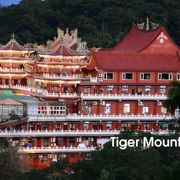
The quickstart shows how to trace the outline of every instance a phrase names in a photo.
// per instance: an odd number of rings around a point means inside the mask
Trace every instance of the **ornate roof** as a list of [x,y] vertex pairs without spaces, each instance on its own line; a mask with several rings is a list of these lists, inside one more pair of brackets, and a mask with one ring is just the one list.
[[117,51],[122,53],[126,53],[139,52],[149,45],[159,34],[162,30],[162,27],[156,28],[158,29],[146,31],[147,30],[141,30],[135,25],[133,25],[130,31],[124,39],[111,50],[113,51]]
[[0,46],[0,50],[8,50],[21,51],[25,51],[26,49],[18,43],[14,37],[14,35],[11,40],[5,45]]
[[78,54],[75,53],[66,46],[63,44],[59,44],[59,45],[55,50],[46,52],[45,51],[44,55],[59,56],[62,56],[60,55],[65,56],[74,56]]
[[95,67],[101,70],[110,71],[175,71],[180,70],[180,54],[179,47],[175,44],[166,31],[163,26],[159,26],[154,29],[150,29],[147,25],[146,29],[140,28],[140,29],[135,25],[133,25],[130,31],[127,35],[124,40],[123,40],[113,48],[108,50],[93,52],[93,58],[95,62]]

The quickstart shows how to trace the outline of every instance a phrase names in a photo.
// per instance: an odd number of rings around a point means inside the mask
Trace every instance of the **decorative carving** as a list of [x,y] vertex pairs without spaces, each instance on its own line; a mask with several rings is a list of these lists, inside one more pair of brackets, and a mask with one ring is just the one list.
[[156,38],[160,40],[159,41],[162,45],[164,42],[164,41],[168,39],[166,35],[165,36],[163,32],[161,32],[161,34]]
[[153,30],[157,29],[159,27],[159,23],[150,22],[148,17],[147,16],[146,22],[138,23],[137,22],[137,27],[141,30],[147,30],[145,31]]

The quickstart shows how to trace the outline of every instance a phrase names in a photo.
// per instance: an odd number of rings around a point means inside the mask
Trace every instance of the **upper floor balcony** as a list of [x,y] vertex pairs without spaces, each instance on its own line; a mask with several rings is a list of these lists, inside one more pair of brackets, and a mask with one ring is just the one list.
[[108,137],[119,134],[121,132],[118,130],[36,130],[38,131],[32,130],[34,131],[30,130],[24,131],[26,130],[16,131],[17,130],[10,131],[4,130],[6,131],[0,131],[0,137],[7,137],[11,138],[16,137],[16,138],[27,137],[71,137],[88,136],[86,137],[93,136],[106,136]]
[[18,152],[23,153],[34,153],[32,154],[37,153],[67,153],[82,152],[87,152],[94,151],[95,149],[95,147],[91,146],[93,147],[71,147],[73,146],[69,147],[60,147],[54,146],[56,147],[47,146],[49,147],[26,147],[26,148],[24,147],[19,149]]
[[30,122],[43,122],[62,121],[128,121],[126,122],[135,121],[166,121],[173,120],[174,118],[173,116],[164,114],[165,115],[145,115],[147,114],[142,115],[138,114],[138,115],[131,114],[131,115],[126,114],[124,115],[121,114],[117,115],[95,115],[97,114],[91,115],[84,115],[70,114],[66,116],[47,115],[41,114],[43,115],[29,115],[28,120]]
[[33,88],[29,86],[17,85],[0,85],[0,88],[5,89],[15,89],[29,91],[29,93],[32,89]]
[[131,94],[116,94],[118,93],[114,94],[87,94],[81,93],[81,99],[84,100],[166,100],[167,96],[168,95],[162,94],[133,94],[135,95]]
[[22,68],[23,69],[19,68],[1,68],[0,66],[0,74],[1,72],[6,73],[6,72],[9,73],[25,73],[24,69]]
[[73,75],[67,74],[61,74],[63,75],[59,74],[61,75],[55,74],[44,73],[42,74],[36,74],[32,76],[35,76],[33,77],[37,79],[52,80],[72,80],[70,81],[75,80],[88,80],[91,78],[89,77],[84,77],[80,74],[71,74]]
[[[97,137],[95,136],[102,137],[109,137],[120,134],[123,130],[104,130],[98,129],[100,130],[95,130],[91,129],[93,130],[25,130],[17,131],[15,130],[11,131],[3,130],[5,131],[0,131],[0,137],[3,138],[16,138],[33,137]],[[159,131],[147,130],[142,131],[144,132],[148,132],[157,135],[170,134],[175,133],[174,131],[166,130],[162,130],[160,129]]]
[[43,93],[35,94],[35,95],[40,97],[43,98],[47,97],[48,98],[69,98],[67,99],[72,98],[79,98],[80,96],[76,93],[56,93],[42,92]]

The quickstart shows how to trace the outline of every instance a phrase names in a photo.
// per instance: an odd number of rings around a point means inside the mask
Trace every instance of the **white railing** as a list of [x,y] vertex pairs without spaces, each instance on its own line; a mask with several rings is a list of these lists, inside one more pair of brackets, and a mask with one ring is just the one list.
[[45,97],[51,97],[66,98],[76,98],[81,96],[77,95],[77,93],[52,93],[44,92],[41,94],[39,94],[40,96]]
[[43,115],[29,115],[28,120],[30,122],[34,122],[38,121],[39,122],[44,121],[48,122],[46,121],[88,121],[86,120],[93,121],[101,120],[108,121],[145,121],[162,121],[173,120],[174,118],[174,116],[168,115],[151,115],[153,114],[149,115],[133,115],[135,114],[127,115],[128,114],[124,115],[121,114],[117,115],[95,115],[97,114],[91,115],[84,115],[70,114],[66,116],[61,116],[47,115],[41,114]]
[[46,73],[45,73],[41,75],[37,75],[37,74],[33,76],[36,78],[50,79],[54,79],[59,80],[59,79],[66,80],[70,80],[75,79],[73,80],[80,79],[91,79],[87,77],[82,77],[82,75],[80,74],[66,75],[61,75],[51,74],[53,75]]
[[97,77],[93,77],[95,78],[91,77],[90,80],[90,82],[98,82]]
[[81,98],[84,100],[166,100],[167,96],[168,95],[162,94],[140,94],[142,95],[137,94],[133,95],[134,94],[85,94],[81,93]]
[[30,130],[25,130],[17,131],[15,130],[11,131],[3,130],[5,131],[0,131],[0,137],[67,137],[72,136],[70,137],[85,136],[110,136],[119,134],[121,132],[118,130],[38,130],[34,131]]
[[24,72],[24,71],[23,67],[22,69],[18,68],[0,68],[0,72],[16,72],[14,73],[19,72]]
[[94,151],[95,149],[95,147],[56,147],[58,146],[54,147],[50,147],[51,146],[47,147],[34,147],[20,148],[18,151],[18,152],[23,153],[63,153],[78,152],[87,152]]
[[31,91],[32,89],[33,88],[29,86],[17,85],[0,85],[0,88],[5,89],[15,89],[24,90]]

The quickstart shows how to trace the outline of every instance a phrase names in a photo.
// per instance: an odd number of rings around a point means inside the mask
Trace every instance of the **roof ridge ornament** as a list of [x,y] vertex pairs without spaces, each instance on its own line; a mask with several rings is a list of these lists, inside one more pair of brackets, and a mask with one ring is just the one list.
[[137,27],[137,28],[141,30],[145,30],[148,31],[157,29],[159,27],[159,23],[155,23],[151,21],[149,21],[149,17],[147,17],[146,20],[146,22],[138,23],[138,21],[136,25]]
[[16,34],[12,33],[11,38],[13,40],[15,40],[15,35]]
[[147,16],[146,21],[146,31],[148,31],[150,26],[149,25],[149,18]]

